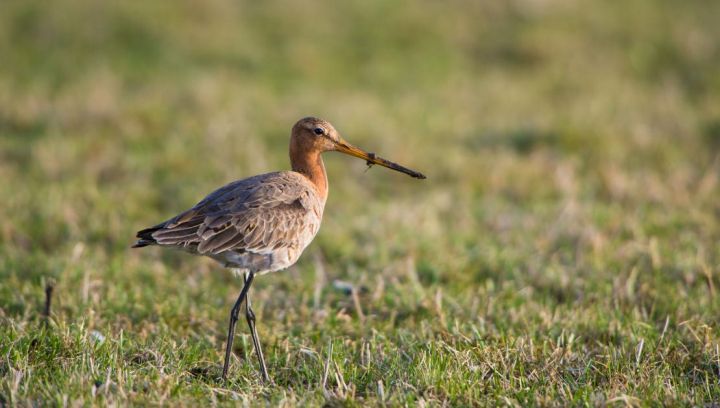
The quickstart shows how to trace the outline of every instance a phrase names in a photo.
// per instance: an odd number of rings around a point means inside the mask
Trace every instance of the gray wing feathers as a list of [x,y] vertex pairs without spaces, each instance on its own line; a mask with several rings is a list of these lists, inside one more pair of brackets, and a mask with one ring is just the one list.
[[310,183],[298,174],[284,172],[266,174],[231,183],[212,193],[191,209],[160,225],[152,235],[159,245],[186,247],[202,254],[218,254],[231,249],[241,252],[267,253],[279,248],[293,247],[302,245],[298,240],[302,238],[308,230],[316,231],[320,221],[319,216],[322,211],[322,205]]

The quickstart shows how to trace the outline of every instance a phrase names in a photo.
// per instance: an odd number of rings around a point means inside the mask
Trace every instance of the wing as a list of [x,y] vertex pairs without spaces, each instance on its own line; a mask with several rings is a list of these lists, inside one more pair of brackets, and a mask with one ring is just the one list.
[[186,248],[205,255],[214,255],[230,250],[266,254],[278,249],[304,246],[308,233],[312,237],[318,229],[322,213],[322,207],[313,186],[301,176],[286,171],[261,175],[231,183],[212,193],[191,209],[166,222],[138,233],[140,241],[152,239],[147,243]]

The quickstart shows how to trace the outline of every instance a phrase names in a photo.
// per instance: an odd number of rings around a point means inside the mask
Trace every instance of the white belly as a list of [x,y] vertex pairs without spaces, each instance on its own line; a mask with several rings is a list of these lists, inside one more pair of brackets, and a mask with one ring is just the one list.
[[227,251],[221,254],[215,255],[212,257],[225,266],[243,272],[251,271],[257,274],[262,274],[276,271],[284,269],[295,263],[303,251],[293,251],[286,249],[281,249],[265,254],[258,254],[250,252],[239,253],[234,251]]

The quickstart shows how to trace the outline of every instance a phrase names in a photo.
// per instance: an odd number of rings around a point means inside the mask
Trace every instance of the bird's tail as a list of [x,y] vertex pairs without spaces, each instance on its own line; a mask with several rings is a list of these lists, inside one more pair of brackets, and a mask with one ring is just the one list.
[[157,241],[153,238],[152,234],[160,229],[159,226],[154,226],[156,227],[147,228],[137,232],[136,236],[138,240],[131,248],[139,248],[151,245],[157,244]]

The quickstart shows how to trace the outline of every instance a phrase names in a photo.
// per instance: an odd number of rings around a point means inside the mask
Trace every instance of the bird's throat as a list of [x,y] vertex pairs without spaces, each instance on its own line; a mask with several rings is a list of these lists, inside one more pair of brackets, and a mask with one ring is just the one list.
[[302,174],[310,180],[316,188],[321,198],[325,201],[328,193],[328,180],[324,164],[321,155],[320,151],[305,151],[300,154],[291,154],[291,160],[292,170]]

